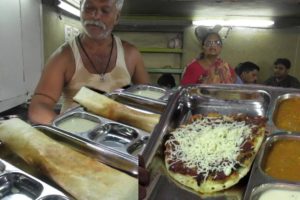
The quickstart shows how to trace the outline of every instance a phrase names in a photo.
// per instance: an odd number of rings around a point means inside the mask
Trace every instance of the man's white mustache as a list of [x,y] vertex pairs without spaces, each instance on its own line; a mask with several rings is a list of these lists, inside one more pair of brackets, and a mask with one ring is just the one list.
[[84,20],[84,26],[89,25],[94,25],[99,27],[100,28],[104,29],[105,31],[106,27],[106,26],[103,22],[99,21],[90,20],[86,20],[85,22]]

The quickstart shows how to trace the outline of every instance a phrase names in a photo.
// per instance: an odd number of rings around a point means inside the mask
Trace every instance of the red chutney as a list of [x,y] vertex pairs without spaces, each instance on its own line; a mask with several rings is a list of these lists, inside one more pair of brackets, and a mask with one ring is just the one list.
[[300,132],[300,97],[294,97],[296,98],[292,98],[284,100],[279,104],[278,108],[276,114],[275,112],[274,122],[277,128],[288,131],[299,132]]
[[299,182],[300,180],[300,172],[299,174],[300,166],[300,140],[296,140],[286,139],[284,140],[280,140],[274,143],[273,144],[271,149],[266,158],[266,162],[264,167],[264,171],[269,175],[275,178],[281,179],[282,180],[295,181]]

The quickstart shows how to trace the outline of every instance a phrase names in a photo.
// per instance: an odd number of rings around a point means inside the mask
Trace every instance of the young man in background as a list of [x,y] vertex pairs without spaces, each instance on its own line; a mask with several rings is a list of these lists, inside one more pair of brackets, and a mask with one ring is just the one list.
[[273,86],[281,87],[296,88],[300,88],[300,83],[298,79],[288,74],[291,67],[291,63],[288,59],[284,58],[278,58],[274,63],[274,75],[269,78],[264,82],[266,85]]

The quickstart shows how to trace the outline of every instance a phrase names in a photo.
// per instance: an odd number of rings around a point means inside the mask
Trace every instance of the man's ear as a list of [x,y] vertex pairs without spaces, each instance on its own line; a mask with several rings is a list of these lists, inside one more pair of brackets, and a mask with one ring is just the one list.
[[120,16],[120,12],[118,12],[116,16],[115,23],[113,24],[117,25],[119,22]]
[[245,75],[246,77],[247,71],[246,73],[245,71],[241,73],[240,78],[243,79],[244,79]]

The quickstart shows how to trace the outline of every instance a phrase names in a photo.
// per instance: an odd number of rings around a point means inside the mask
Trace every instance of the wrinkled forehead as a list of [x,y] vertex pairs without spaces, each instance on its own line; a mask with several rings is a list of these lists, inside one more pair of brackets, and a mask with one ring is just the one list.
[[81,0],[80,2],[81,4],[90,3],[116,3],[117,0]]

